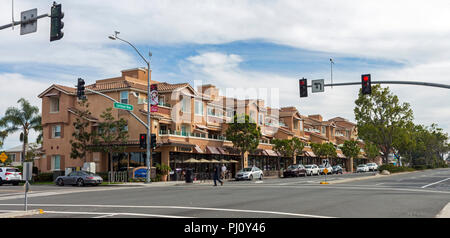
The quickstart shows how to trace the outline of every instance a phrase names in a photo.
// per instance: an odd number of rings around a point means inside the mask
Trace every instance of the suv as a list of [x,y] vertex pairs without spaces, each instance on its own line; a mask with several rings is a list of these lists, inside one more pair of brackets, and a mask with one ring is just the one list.
[[309,176],[315,175],[313,174],[320,175],[320,170],[318,166],[314,164],[310,165],[306,165],[305,167],[307,176],[308,175]]
[[374,171],[378,170],[378,165],[375,163],[367,163],[369,164],[365,164],[369,167],[369,171]]
[[300,164],[295,164],[297,165],[290,165],[283,173],[283,177],[287,177],[294,176],[296,177],[301,176],[306,176],[306,170],[304,166]]
[[0,167],[0,185],[9,183],[15,185],[13,186],[17,186],[22,179],[22,175],[20,171],[16,168],[10,167]]

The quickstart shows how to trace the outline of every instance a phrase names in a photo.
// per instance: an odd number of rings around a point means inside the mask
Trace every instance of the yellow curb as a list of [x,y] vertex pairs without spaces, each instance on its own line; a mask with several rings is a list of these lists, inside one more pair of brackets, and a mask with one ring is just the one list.
[[320,184],[330,184],[327,182],[320,182]]

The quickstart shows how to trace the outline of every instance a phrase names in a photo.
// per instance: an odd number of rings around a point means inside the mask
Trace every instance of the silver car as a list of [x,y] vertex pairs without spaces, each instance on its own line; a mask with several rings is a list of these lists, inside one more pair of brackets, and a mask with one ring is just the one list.
[[248,167],[239,171],[236,175],[236,180],[252,180],[255,178],[257,178],[261,180],[263,179],[263,171],[256,167]]
[[84,171],[75,171],[66,176],[58,176],[55,181],[56,185],[60,186],[69,185],[75,185],[80,186],[89,185],[93,185],[95,186],[100,184],[104,181],[103,180],[100,176],[90,172]]

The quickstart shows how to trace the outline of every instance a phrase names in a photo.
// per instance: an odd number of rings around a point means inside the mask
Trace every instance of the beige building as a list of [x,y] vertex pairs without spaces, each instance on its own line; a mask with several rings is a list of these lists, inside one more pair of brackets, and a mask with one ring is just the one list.
[[[273,138],[290,138],[297,137],[306,143],[313,142],[317,143],[332,142],[337,146],[347,140],[357,138],[356,125],[342,118],[337,117],[325,122],[320,115],[303,116],[295,107],[284,107],[279,109],[266,107],[263,100],[240,100],[219,95],[219,90],[213,85],[203,85],[195,89],[189,83],[173,84],[151,80],[151,84],[157,84],[159,99],[158,112],[151,112],[151,132],[157,135],[157,147],[152,154],[152,165],[159,163],[167,164],[174,169],[193,167],[199,172],[208,170],[215,163],[225,164],[234,174],[240,167],[240,157],[236,152],[231,141],[226,140],[225,134],[227,123],[237,114],[245,113],[261,128],[262,136],[258,150],[244,157],[244,166],[256,166],[264,170],[266,174],[275,173],[278,156],[272,149],[270,142]],[[115,172],[145,166],[145,150],[139,148],[139,135],[146,132],[146,128],[126,111],[118,109],[111,110],[115,118],[124,118],[128,123],[129,139],[124,153],[113,154],[89,152],[85,161],[70,158],[72,133],[74,133],[73,123],[78,116],[81,109],[76,96],[76,88],[53,84],[38,96],[42,101],[43,149],[45,156],[37,161],[37,166],[41,172],[62,171],[66,168],[82,167],[84,162],[94,162],[98,171],[108,171],[112,160]],[[147,70],[138,68],[123,71],[120,77],[98,80],[94,83],[86,86],[86,88],[103,93],[122,103],[134,105],[133,111],[141,120],[146,122],[147,110]],[[113,107],[113,103],[103,96],[86,92],[91,113],[89,130],[96,130],[101,120],[100,116],[106,108]],[[282,158],[282,167],[295,163],[322,163],[306,145],[304,153],[292,158]],[[339,157],[332,163],[346,164],[345,156],[337,149]],[[192,158],[201,163],[188,163]]]

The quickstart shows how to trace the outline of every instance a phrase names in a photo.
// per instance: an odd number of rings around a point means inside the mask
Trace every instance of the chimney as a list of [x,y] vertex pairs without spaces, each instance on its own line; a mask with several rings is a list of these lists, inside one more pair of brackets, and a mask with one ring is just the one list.
[[214,85],[208,84],[206,85],[204,85],[198,86],[198,91],[204,94],[205,95],[209,96],[213,100],[219,96],[219,89],[217,89]]
[[315,114],[317,115],[308,115],[308,117],[309,117],[316,120],[321,121],[323,121],[323,119],[321,115],[319,114]]
[[[142,81],[146,83],[148,79],[147,78],[147,69],[145,68],[133,68],[135,69],[130,69],[121,71],[122,73],[122,77],[126,77],[125,76],[137,79],[137,80]],[[150,72],[150,81],[151,79],[151,70]]]

